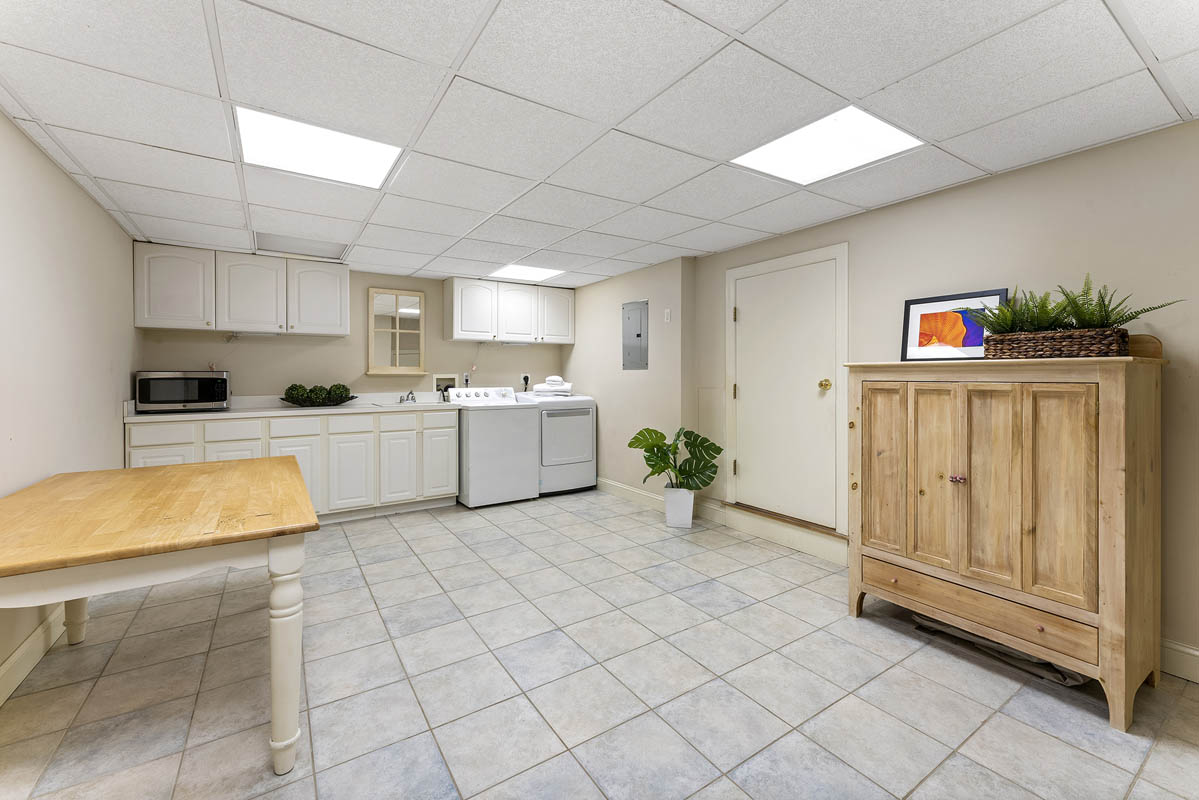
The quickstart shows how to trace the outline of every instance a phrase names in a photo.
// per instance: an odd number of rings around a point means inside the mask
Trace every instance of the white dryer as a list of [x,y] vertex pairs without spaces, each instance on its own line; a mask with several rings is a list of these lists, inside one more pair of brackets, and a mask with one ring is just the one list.
[[519,403],[536,406],[540,413],[540,494],[594,487],[597,482],[596,451],[596,403],[593,397],[576,395],[560,397],[540,396],[528,392],[515,395]]
[[459,502],[469,507],[474,507],[538,497],[540,421],[536,408],[518,403],[511,387],[450,388],[449,400],[459,405]]

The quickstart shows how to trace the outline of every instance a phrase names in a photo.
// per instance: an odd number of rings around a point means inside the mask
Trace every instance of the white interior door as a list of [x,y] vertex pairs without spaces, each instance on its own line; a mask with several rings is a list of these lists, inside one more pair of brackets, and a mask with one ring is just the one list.
[[[839,382],[837,368],[837,263],[833,259],[744,277],[735,280],[735,420],[736,502],[833,528],[837,528],[837,388],[830,384]],[[821,388],[826,379],[831,388]]]

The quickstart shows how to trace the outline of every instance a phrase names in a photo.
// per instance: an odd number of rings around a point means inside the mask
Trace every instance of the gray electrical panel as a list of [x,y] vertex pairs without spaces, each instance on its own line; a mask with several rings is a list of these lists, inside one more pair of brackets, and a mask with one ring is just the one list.
[[649,311],[648,300],[635,301],[622,304],[622,369],[627,370],[648,370],[648,345]]

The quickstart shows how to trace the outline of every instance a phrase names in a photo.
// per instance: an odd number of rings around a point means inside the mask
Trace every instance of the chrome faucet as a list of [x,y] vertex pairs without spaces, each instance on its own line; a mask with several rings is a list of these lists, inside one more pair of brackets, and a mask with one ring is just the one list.
[[416,402],[416,397],[413,391],[410,390],[407,394],[401,397],[400,401],[401,403]]

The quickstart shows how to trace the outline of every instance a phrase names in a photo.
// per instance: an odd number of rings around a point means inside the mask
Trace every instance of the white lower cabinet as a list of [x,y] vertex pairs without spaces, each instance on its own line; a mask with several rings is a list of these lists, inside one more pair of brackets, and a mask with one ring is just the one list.
[[328,512],[374,505],[376,501],[376,457],[375,452],[377,434],[369,433],[329,435],[328,440]]
[[206,444],[204,448],[204,460],[209,462],[240,459],[259,458],[263,455],[262,441],[258,440],[252,441],[241,441],[223,442]]
[[379,434],[379,503],[388,503],[414,499],[421,494],[418,478],[419,453],[418,438],[420,434],[416,431],[393,431]]
[[425,430],[422,435],[422,477],[423,495],[432,497],[457,493],[458,483],[458,455],[457,430],[453,428]]
[[191,445],[183,446],[150,447],[134,448],[129,451],[128,463],[130,467],[141,467],[171,465],[189,463],[193,463],[199,460],[199,448]]
[[269,453],[271,457],[286,456],[294,456],[297,460],[315,509],[319,514],[325,510],[324,497],[321,490],[321,476],[322,458],[321,437],[317,435],[271,440]]

